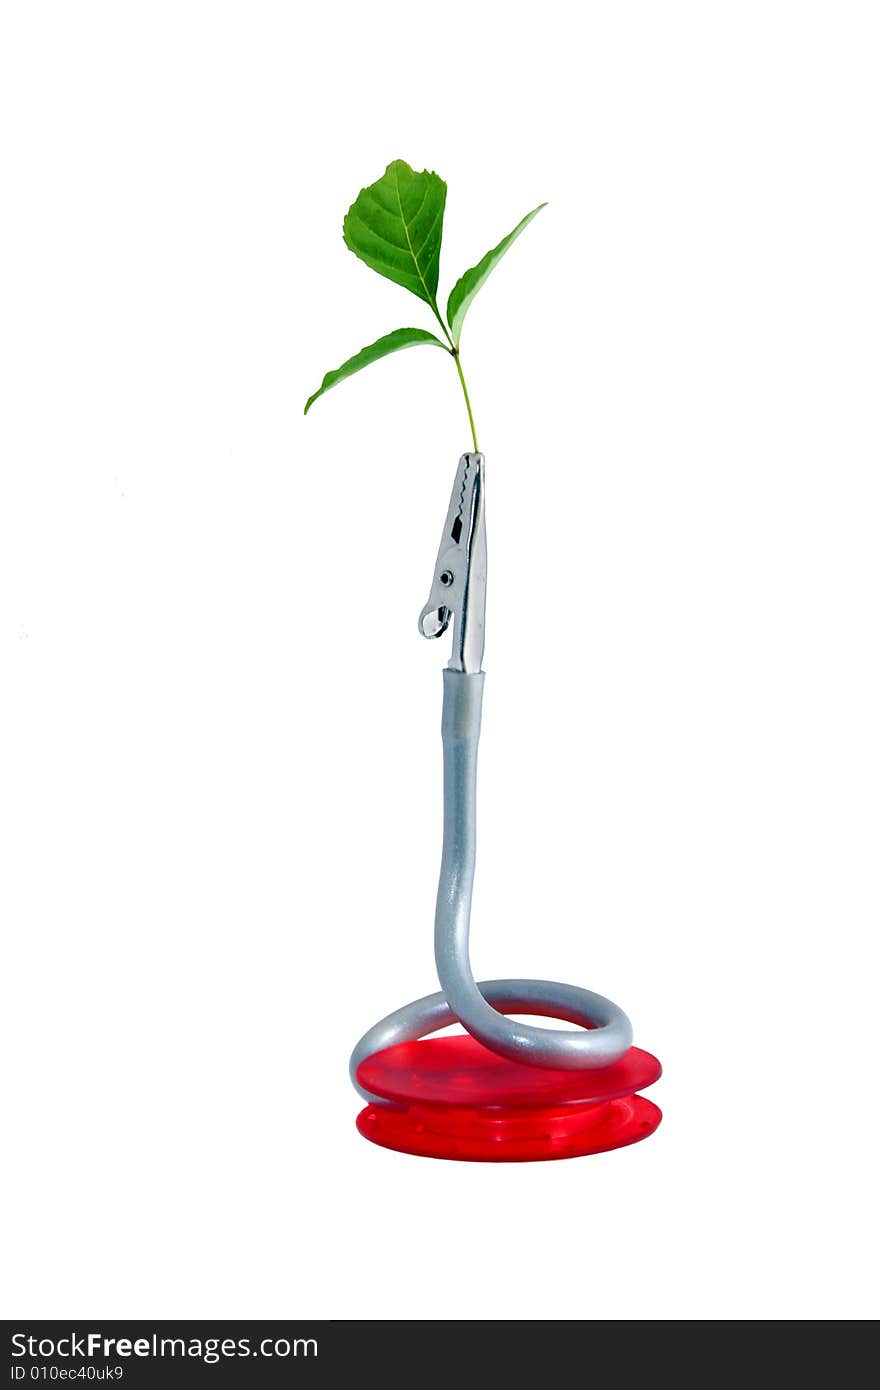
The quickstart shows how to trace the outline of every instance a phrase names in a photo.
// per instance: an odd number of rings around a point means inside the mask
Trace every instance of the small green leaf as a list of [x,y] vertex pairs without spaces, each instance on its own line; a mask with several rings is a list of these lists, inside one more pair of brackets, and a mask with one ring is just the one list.
[[405,161],[397,160],[389,164],[382,178],[362,190],[346,215],[343,226],[344,241],[350,250],[375,271],[411,291],[435,310],[445,203],[447,190],[445,183],[437,174],[426,170],[416,174]]
[[474,267],[465,272],[450,292],[447,308],[447,319],[454,343],[458,347],[464,319],[470,304],[495,267],[513,243],[546,203],[542,203],[522,219],[513,231],[509,234]]
[[389,333],[351,357],[338,368],[327,373],[317,391],[310,396],[306,403],[304,413],[307,414],[311,406],[317,398],[346,378],[385,356],[408,347],[423,344],[432,344],[449,351],[443,343],[431,332],[416,328],[401,328]]

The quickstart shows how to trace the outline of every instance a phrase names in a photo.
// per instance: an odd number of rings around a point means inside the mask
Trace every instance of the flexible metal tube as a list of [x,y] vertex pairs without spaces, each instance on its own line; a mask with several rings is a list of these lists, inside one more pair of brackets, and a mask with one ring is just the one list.
[[[444,756],[444,838],[435,920],[435,959],[442,990],[410,1003],[381,1020],[360,1039],[351,1057],[351,1078],[359,1092],[374,1103],[387,1104],[358,1085],[355,1073],[361,1061],[375,1052],[405,1041],[412,1041],[458,1021],[479,1041],[496,1053],[526,1065],[574,1070],[604,1067],[620,1059],[632,1044],[632,1028],[624,1012],[608,999],[583,988],[552,981],[512,979],[475,982],[470,965],[468,946],[476,850],[476,804],[477,764],[484,676],[447,669],[444,673],[442,733]],[[506,1013],[546,1016],[581,1025],[576,1032],[549,1029],[512,1020]]]

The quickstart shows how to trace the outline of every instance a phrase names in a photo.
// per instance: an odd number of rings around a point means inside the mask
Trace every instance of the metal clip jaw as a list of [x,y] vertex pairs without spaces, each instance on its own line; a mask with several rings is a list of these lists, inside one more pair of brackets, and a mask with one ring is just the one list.
[[445,632],[454,617],[452,653],[448,669],[477,674],[481,669],[484,648],[487,556],[484,508],[484,456],[480,453],[466,453],[459,461],[428,601],[419,616],[419,630],[425,638],[437,638]]

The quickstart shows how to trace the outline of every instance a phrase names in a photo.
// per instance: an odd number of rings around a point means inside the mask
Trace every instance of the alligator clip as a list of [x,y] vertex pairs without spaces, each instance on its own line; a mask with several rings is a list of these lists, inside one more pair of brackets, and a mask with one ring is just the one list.
[[443,635],[454,617],[452,654],[448,665],[449,669],[472,673],[480,672],[484,650],[487,556],[484,505],[484,459],[482,453],[465,453],[459,461],[437,559],[429,598],[419,617],[419,629],[424,637],[433,639]]

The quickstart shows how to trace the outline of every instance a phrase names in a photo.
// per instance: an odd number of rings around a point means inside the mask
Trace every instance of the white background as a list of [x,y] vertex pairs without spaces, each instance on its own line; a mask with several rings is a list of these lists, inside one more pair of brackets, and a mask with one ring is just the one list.
[[[872,4],[771,3],[338,5],[154,3],[4,4],[0,42],[2,161],[2,570],[4,1237],[7,1316],[855,1318],[875,1315],[878,741],[878,21]],[[479,976],[534,975],[581,983],[619,1000],[667,1071],[654,1093],[666,1116],[657,1136],[627,1151],[567,1163],[486,1166],[419,1161],[371,1147],[356,1135],[346,1056],[360,1033],[383,1013],[434,987],[430,931],[439,854],[441,649],[416,635],[466,421],[452,365],[438,353],[402,353],[341,386],[303,418],[301,405],[329,367],[396,325],[432,326],[426,306],[371,273],[343,248],[340,220],[351,199],[396,156],[448,179],[442,292],[542,198],[550,201],[471,308],[462,343],[489,472],[490,598],[474,963]]]

